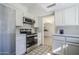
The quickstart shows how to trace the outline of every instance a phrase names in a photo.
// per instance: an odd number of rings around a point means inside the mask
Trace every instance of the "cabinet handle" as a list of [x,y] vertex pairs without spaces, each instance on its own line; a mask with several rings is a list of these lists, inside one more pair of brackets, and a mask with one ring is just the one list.
[[73,43],[67,43],[67,45],[79,46],[79,44]]

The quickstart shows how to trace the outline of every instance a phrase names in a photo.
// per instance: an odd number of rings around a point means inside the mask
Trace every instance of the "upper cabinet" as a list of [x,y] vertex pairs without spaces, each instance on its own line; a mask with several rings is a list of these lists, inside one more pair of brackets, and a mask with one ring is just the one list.
[[55,23],[58,27],[59,26],[63,25],[63,13],[60,9],[59,11],[56,11],[55,14]]
[[77,6],[73,6],[75,7],[66,8],[62,10],[55,11],[55,22],[56,26],[60,26],[71,25],[78,25],[79,24],[78,21],[79,21],[78,18],[78,7]]
[[22,11],[18,9],[16,9],[16,26],[23,26],[23,17],[24,15]]
[[77,25],[77,21],[76,23],[77,19],[77,15],[78,16],[76,12],[77,12],[77,7],[70,7],[72,8],[67,8],[64,10],[63,11],[63,21],[64,25]]

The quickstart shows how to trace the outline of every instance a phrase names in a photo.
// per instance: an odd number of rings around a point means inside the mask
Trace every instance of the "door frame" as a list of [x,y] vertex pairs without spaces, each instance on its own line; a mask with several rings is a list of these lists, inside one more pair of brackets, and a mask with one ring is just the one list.
[[[44,26],[43,17],[48,16],[52,16],[50,15],[54,16],[54,27],[55,25],[54,30],[54,34],[55,32],[55,26],[56,28],[55,23],[55,14],[54,13],[52,14],[47,15],[43,16],[42,17],[42,36],[43,34],[42,39],[42,43],[44,46]],[[52,42],[53,44],[53,41]]]

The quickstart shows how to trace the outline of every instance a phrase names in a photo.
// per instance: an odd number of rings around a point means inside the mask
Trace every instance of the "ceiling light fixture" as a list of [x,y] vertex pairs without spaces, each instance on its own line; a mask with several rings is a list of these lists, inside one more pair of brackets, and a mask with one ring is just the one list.
[[48,8],[52,7],[56,5],[56,3],[54,3],[48,6],[46,7]]

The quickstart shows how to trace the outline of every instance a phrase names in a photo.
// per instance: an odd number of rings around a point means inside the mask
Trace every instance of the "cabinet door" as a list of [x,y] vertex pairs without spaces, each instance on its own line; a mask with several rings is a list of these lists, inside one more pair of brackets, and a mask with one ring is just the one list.
[[65,55],[79,55],[79,44],[69,43],[66,44],[67,46],[65,50]]
[[26,36],[24,35],[19,35],[21,36],[17,36],[16,39],[16,53],[17,55],[24,54],[26,51]]
[[54,40],[65,41],[65,37],[57,36],[53,36]]
[[58,27],[59,26],[63,25],[63,12],[61,11],[56,11],[55,14],[55,23]]
[[79,38],[77,36],[76,38],[72,37],[69,37],[65,40],[68,42],[79,43]]
[[72,8],[67,8],[64,10],[63,11],[63,21],[64,25],[76,25],[76,7],[70,7]]
[[64,45],[63,41],[54,40],[53,43],[53,54],[57,54],[62,55],[64,54],[63,45]]
[[16,9],[16,26],[23,26],[23,12],[20,10]]

